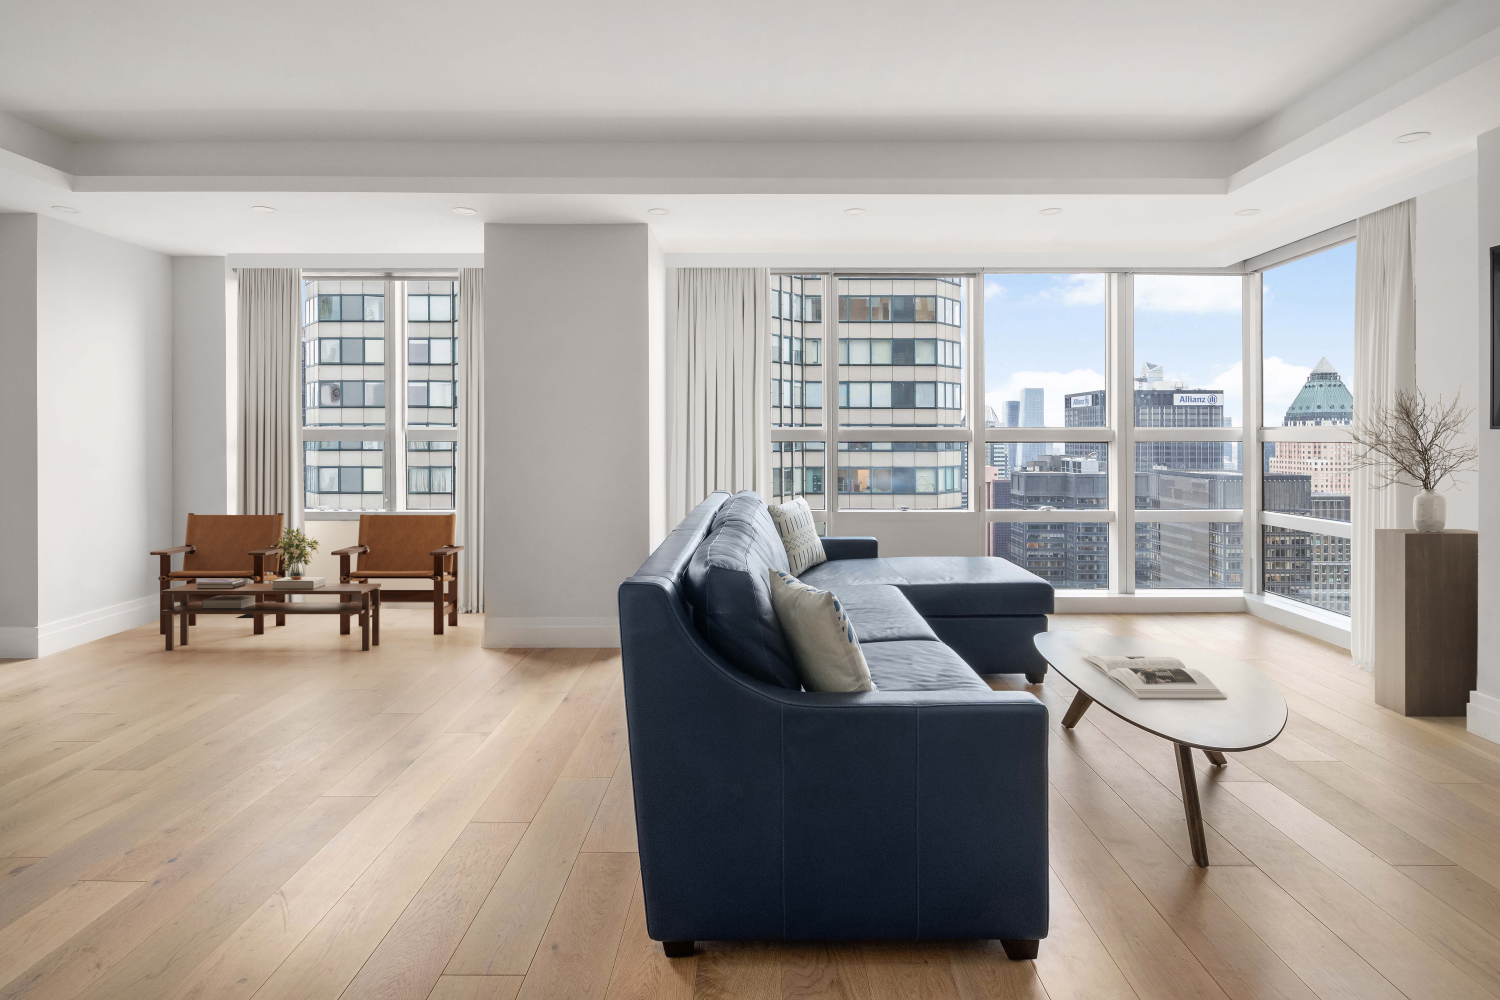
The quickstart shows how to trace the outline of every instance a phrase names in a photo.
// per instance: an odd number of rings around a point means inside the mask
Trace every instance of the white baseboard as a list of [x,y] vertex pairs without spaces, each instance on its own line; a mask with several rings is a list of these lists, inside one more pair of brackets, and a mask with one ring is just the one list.
[[1346,650],[1352,650],[1352,619],[1318,608],[1271,595],[1248,595],[1246,599],[1246,610],[1253,615],[1321,640]]
[[1246,610],[1245,599],[1241,591],[1158,590],[1131,594],[1115,594],[1104,592],[1074,591],[1058,591],[1054,599],[1055,613],[1062,614],[1241,613]]
[[510,617],[486,616],[483,646],[487,648],[532,647],[617,648],[620,644],[619,620],[615,617]]
[[1500,698],[1476,690],[1472,692],[1467,709],[1467,732],[1500,744]]
[[159,598],[155,594],[36,627],[13,626],[0,628],[0,658],[37,658],[48,655],[155,621],[159,618]]

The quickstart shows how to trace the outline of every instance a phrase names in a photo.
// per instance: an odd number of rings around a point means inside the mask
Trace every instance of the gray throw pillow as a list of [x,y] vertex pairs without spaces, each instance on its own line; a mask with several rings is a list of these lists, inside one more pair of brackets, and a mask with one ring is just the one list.
[[811,510],[803,497],[799,496],[787,503],[767,507],[785,549],[792,576],[797,576],[809,568],[827,561],[826,554],[816,530]]
[[772,603],[805,687],[808,691],[851,692],[875,690],[866,661],[852,625],[838,600],[832,593],[816,589],[774,569],[769,572]]

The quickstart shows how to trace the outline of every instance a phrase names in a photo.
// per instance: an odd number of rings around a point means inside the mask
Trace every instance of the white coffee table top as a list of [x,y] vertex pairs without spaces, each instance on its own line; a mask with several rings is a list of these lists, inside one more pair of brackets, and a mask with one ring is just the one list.
[[[1270,744],[1282,731],[1287,721],[1287,706],[1279,688],[1251,665],[1190,647],[1176,646],[1149,639],[1059,630],[1035,635],[1035,644],[1050,666],[1097,704],[1133,725],[1176,743],[1205,750],[1231,753]],[[1090,655],[1132,655],[1171,656],[1204,673],[1227,697],[1222,700],[1140,700],[1083,658]]]

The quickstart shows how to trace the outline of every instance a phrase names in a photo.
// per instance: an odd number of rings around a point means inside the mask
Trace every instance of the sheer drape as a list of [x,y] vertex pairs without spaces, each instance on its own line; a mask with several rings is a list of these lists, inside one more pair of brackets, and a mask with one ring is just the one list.
[[484,371],[483,268],[463,268],[459,276],[457,329],[460,387],[458,458],[458,542],[465,547],[459,558],[458,598],[460,612],[481,613],[484,609],[482,548],[484,505],[483,491],[484,417],[483,380]]
[[769,433],[769,390],[768,273],[765,269],[693,268],[676,271],[676,320],[668,352],[670,398],[667,432],[670,440],[669,528],[714,490],[754,490],[769,498],[770,462]]
[[301,342],[302,299],[300,270],[294,269],[239,269],[238,278],[239,363],[241,390],[240,427],[240,512],[247,514],[284,514],[287,527],[300,527],[304,521],[300,462]]
[[[1392,401],[1398,389],[1415,387],[1415,297],[1413,273],[1413,238],[1415,202],[1410,200],[1360,218],[1357,224],[1355,330],[1354,410],[1356,419],[1367,418]],[[1352,577],[1351,581],[1352,651],[1356,665],[1373,671],[1374,609],[1374,542],[1376,529],[1408,526],[1412,490],[1398,486],[1372,491],[1376,471],[1357,468],[1352,476]]]

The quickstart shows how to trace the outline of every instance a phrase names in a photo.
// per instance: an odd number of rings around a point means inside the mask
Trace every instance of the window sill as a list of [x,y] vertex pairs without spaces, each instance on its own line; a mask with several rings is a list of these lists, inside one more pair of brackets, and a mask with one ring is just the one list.
[[1248,613],[1347,650],[1351,648],[1351,624],[1349,618],[1313,606],[1271,595],[1250,595],[1238,590],[1191,589],[1142,591],[1130,595],[1088,590],[1057,590],[1055,597],[1056,614]]

